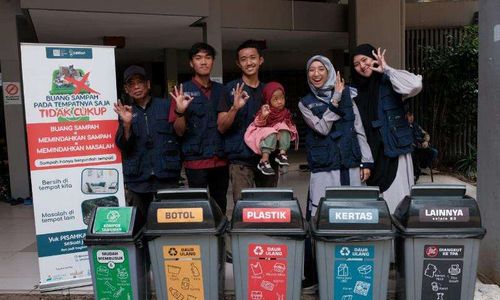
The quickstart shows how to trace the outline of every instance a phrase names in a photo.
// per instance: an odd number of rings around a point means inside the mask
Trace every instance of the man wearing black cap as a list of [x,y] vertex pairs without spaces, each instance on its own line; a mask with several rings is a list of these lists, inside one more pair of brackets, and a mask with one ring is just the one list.
[[158,98],[151,98],[150,93],[150,82],[146,75],[146,71],[140,66],[132,65],[124,71],[124,87],[126,92],[134,101],[129,105],[123,105],[119,99],[114,109],[119,116],[119,126],[116,136],[116,143],[122,152],[124,180],[126,187],[126,198],[129,205],[136,206],[143,215],[147,215],[147,210],[156,192],[160,189],[177,187],[181,166],[178,141],[173,129],[173,125],[168,120],[170,104],[169,100]]

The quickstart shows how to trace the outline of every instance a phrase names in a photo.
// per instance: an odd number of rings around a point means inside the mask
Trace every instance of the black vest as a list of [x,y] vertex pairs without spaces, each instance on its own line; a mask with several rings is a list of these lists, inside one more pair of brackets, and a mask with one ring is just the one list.
[[330,103],[326,103],[318,99],[311,93],[301,99],[301,103],[307,108],[310,109],[315,116],[321,119],[328,108],[333,111],[341,117],[339,120],[335,121],[329,133],[325,136],[318,133],[310,127],[307,127],[306,141],[307,157],[309,166],[312,173],[322,172],[347,168],[359,167],[361,163],[361,152],[354,125],[355,116],[353,109],[353,104],[348,86],[343,91],[338,109]]
[[183,83],[184,93],[194,98],[185,113],[186,117],[186,130],[181,143],[183,158],[188,161],[196,160],[209,159],[215,156],[224,157],[224,152],[222,136],[217,129],[217,111],[218,103],[222,93],[223,87],[220,83],[212,82],[210,98],[209,100],[191,80]]

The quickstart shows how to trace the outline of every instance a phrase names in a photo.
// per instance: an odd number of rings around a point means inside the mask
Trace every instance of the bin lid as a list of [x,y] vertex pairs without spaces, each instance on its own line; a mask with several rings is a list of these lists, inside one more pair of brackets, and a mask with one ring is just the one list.
[[92,211],[91,221],[87,229],[87,232],[84,241],[86,245],[91,245],[128,242],[134,241],[139,238],[144,224],[144,220],[138,212],[136,207],[97,207]]
[[233,211],[229,233],[258,233],[268,235],[284,235],[291,236],[295,235],[304,236],[306,232],[304,226],[303,218],[301,209],[297,199],[293,196],[293,190],[288,188],[255,188],[251,189],[242,189],[242,199],[238,200]]
[[424,184],[412,186],[411,195],[404,198],[399,204],[394,213],[394,221],[399,230],[405,234],[411,235],[426,234],[441,235],[441,236],[450,234],[457,235],[463,234],[468,235],[473,234],[484,235],[485,231],[481,224],[481,220],[479,208],[475,199],[465,195],[466,191],[465,185]]
[[207,189],[166,189],[158,191],[155,201],[150,203],[145,231],[145,236],[155,236],[165,234],[189,234],[196,233],[219,234],[224,230],[227,220],[216,203],[209,195]]
[[312,234],[316,237],[338,237],[355,236],[362,240],[364,235],[364,237],[371,240],[394,235],[395,231],[393,228],[391,218],[387,204],[379,195],[379,191],[378,187],[372,187],[362,186],[358,187],[344,186],[327,188],[325,192],[325,197],[320,200],[317,212],[312,221],[311,228]]

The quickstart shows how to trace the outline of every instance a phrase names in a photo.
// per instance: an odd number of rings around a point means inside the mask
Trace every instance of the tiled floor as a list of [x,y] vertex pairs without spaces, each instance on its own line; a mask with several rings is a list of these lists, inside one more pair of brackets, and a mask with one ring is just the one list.
[[[7,295],[11,293],[34,294],[38,294],[37,286],[39,281],[37,253],[35,239],[35,231],[32,206],[21,205],[13,206],[0,201],[0,299],[9,299]],[[290,167],[288,172],[280,178],[279,186],[284,187],[292,187],[295,192],[295,196],[300,200],[303,210],[305,206],[309,176],[309,172],[301,172],[299,169],[299,163],[305,163],[303,156],[296,156],[292,155],[290,159],[293,163]],[[92,287],[84,287],[80,288],[55,292],[47,295],[43,299],[50,298],[50,295],[87,295],[92,293]],[[464,183],[456,179],[448,176],[439,175],[435,175],[435,182],[442,183]],[[476,197],[476,187],[467,184],[467,191],[470,196]],[[228,266],[228,281],[227,288],[231,287],[232,272],[230,266]],[[429,182],[430,178],[427,176],[422,176],[420,182]],[[228,214],[232,212],[232,201],[228,201],[229,205]],[[11,294],[14,299],[22,299],[22,297]],[[230,190],[227,195],[231,195]]]

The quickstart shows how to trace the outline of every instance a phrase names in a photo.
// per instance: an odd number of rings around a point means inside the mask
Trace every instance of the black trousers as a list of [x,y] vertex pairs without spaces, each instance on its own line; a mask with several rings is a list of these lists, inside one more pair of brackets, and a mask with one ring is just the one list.
[[222,167],[203,169],[185,169],[189,187],[192,188],[207,188],[208,186],[210,196],[214,199],[224,214],[226,213],[227,201],[227,193],[229,181],[229,166],[224,166]]

